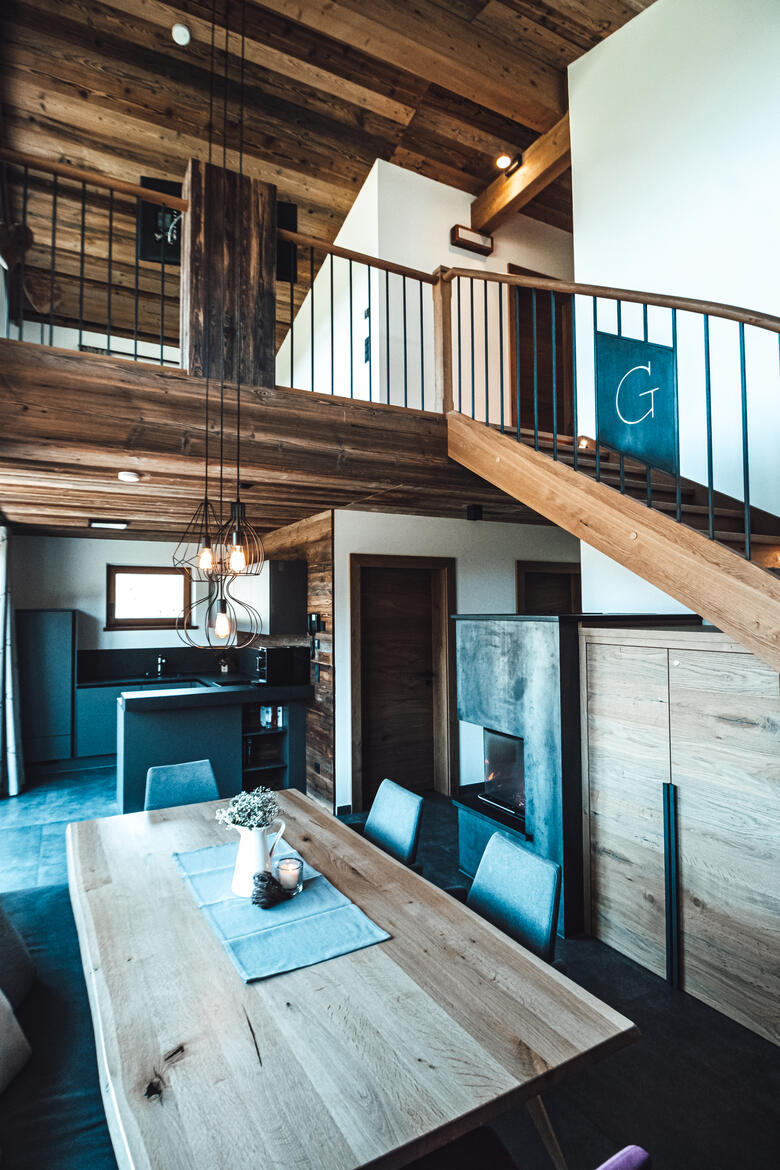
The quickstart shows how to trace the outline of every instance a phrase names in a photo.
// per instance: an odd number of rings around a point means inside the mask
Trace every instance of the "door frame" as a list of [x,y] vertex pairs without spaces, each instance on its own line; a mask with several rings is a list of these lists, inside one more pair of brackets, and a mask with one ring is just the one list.
[[456,560],[452,558],[351,553],[350,558],[350,643],[351,665],[352,775],[352,808],[357,811],[363,807],[362,761],[362,668],[361,605],[362,571],[364,567],[426,569],[433,569],[433,657],[434,661],[433,706],[434,790],[448,796],[458,787],[459,759],[454,622],[452,616],[456,611]]

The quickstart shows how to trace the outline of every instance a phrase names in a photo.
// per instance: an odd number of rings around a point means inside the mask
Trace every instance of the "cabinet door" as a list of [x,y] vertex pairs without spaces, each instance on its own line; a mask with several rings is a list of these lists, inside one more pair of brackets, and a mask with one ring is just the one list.
[[587,743],[590,851],[591,930],[594,935],[658,974],[665,974],[665,904],[663,838],[662,785],[669,778],[668,697],[667,649],[588,644],[586,662],[587,708]]
[[21,610],[16,612],[16,624],[20,685],[20,708],[25,757],[30,762],[66,759],[71,756],[72,728],[73,645],[74,611],[46,610]]
[[79,687],[76,692],[76,745],[75,756],[80,757],[114,754],[116,750],[117,718],[117,698],[123,691],[131,689],[127,686],[114,686]]
[[670,655],[671,750],[672,779],[678,786],[678,820],[680,856],[682,975],[684,989],[770,1039],[780,1043],[780,681],[778,674],[749,654],[671,650]]

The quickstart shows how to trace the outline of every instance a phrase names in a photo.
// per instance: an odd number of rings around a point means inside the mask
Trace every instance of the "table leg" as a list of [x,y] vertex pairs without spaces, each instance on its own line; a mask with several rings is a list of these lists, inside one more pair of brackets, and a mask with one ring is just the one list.
[[556,1170],[568,1170],[566,1161],[544,1105],[540,1096],[536,1096],[526,1101],[526,1107]]

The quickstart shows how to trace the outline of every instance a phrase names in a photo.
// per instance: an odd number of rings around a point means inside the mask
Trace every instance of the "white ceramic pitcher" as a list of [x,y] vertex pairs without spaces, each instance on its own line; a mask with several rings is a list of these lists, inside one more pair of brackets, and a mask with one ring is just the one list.
[[[251,829],[235,825],[239,833],[239,844],[231,888],[235,895],[241,897],[251,897],[254,891],[253,878],[256,873],[271,870],[271,862],[273,853],[286,828],[285,822],[280,818],[276,818],[274,822],[264,828]],[[269,848],[268,839],[268,832],[277,821],[280,826]]]

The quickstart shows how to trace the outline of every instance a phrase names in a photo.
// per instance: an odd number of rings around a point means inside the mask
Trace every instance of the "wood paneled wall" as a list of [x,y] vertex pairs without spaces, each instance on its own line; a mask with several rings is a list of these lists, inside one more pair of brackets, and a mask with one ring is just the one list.
[[307,706],[306,721],[306,772],[307,792],[333,809],[335,793],[334,750],[335,736],[334,719],[333,607],[333,511],[327,511],[275,531],[263,537],[267,559],[306,559],[308,567],[308,612],[318,612],[325,628],[316,636],[319,644],[311,669],[315,693],[313,701]]
[[592,934],[661,975],[665,970],[665,922],[662,784],[671,781],[678,788],[681,972],[683,989],[776,1043],[780,1043],[780,680],[777,673],[720,632],[581,630],[586,821],[586,851],[590,864],[590,917]]

